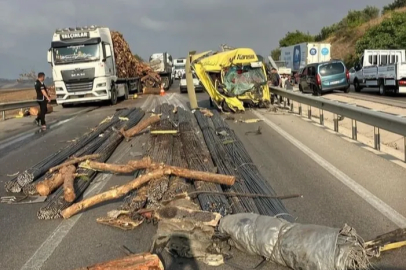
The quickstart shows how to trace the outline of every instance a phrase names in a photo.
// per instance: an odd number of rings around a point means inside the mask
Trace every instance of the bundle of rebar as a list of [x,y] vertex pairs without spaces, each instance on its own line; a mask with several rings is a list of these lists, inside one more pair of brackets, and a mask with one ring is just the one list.
[[[228,125],[217,111],[213,111],[213,116],[209,119],[211,119],[215,129],[210,132],[212,136],[216,136],[230,157],[234,167],[245,183],[250,193],[276,195],[276,193],[273,189],[268,181],[262,175],[256,165],[255,165],[246,149],[235,133]],[[268,198],[255,198],[254,200],[259,212],[259,214],[272,216],[280,214],[287,214],[288,212],[281,200]],[[280,216],[291,222],[291,217],[288,215],[282,215]],[[201,113],[195,114],[201,118],[202,118]]]
[[56,152],[46,158],[41,162],[20,174],[15,178],[6,183],[5,187],[7,191],[14,192],[21,192],[22,188],[28,184],[36,180],[49,170],[51,168],[63,162],[96,138],[102,133],[109,128],[114,125],[120,122],[120,117],[125,117],[135,110],[132,110],[121,110],[116,113],[109,121],[103,121],[100,125],[90,132],[84,135],[79,139],[71,144]]
[[[188,164],[189,169],[210,172],[215,172],[215,167],[212,161],[209,151],[206,146],[199,127],[198,126],[195,118],[191,112],[180,108],[179,107],[177,112],[178,118],[180,137],[185,158]],[[231,208],[226,197],[224,195],[210,194],[202,194],[197,197],[203,211],[208,211],[217,212],[224,216],[231,213]],[[200,181],[194,181],[194,188],[198,191],[222,192],[222,188],[217,184]]]
[[[116,125],[104,134],[108,137],[94,153],[96,154],[100,154],[100,157],[96,159],[96,161],[103,162],[107,161],[108,159],[113,153],[117,147],[123,140],[123,136],[118,130],[122,128],[128,129],[136,125],[142,118],[145,113],[141,110],[133,110],[127,115],[128,121],[115,123]],[[64,198],[64,193],[62,185],[54,194],[45,207],[43,207],[38,211],[37,216],[40,219],[55,219],[61,217],[60,212],[70,206],[74,202],[67,202]],[[91,182],[97,174],[95,171],[83,168],[79,168],[77,171],[78,176],[75,180],[74,190],[75,188],[76,197],[81,196],[90,184]]]
[[[249,193],[249,190],[245,182],[235,169],[234,165],[230,156],[223,143],[216,134],[214,130],[213,124],[210,118],[205,116],[202,112],[198,111],[194,113],[201,130],[207,146],[210,151],[211,155],[219,173],[236,176],[237,179],[233,186],[225,188],[224,189],[228,192],[245,193]],[[256,206],[254,201],[252,198],[242,197],[231,197],[230,199],[234,214],[235,213],[258,213],[259,211]]]

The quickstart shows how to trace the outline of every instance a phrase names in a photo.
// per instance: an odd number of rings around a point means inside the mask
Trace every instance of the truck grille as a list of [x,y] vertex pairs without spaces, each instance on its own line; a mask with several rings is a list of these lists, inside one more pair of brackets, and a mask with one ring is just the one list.
[[91,91],[93,88],[93,83],[92,81],[90,82],[86,82],[70,83],[66,83],[66,87],[68,92],[74,92],[87,91]]

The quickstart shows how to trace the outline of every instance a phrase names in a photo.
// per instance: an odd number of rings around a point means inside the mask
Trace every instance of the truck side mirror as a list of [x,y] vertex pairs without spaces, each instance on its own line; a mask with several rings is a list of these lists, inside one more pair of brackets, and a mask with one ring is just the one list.
[[47,53],[47,62],[51,64],[52,62],[52,51],[50,48]]

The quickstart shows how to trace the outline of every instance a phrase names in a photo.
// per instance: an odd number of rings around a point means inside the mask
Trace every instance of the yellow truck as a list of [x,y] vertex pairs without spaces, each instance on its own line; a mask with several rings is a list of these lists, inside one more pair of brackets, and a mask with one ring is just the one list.
[[245,110],[244,105],[250,107],[267,107],[270,102],[270,95],[265,67],[251,48],[238,48],[232,50],[221,52],[206,51],[198,54],[192,55],[191,60],[191,67],[199,78],[210,97],[212,102],[221,110],[231,112],[240,112]]

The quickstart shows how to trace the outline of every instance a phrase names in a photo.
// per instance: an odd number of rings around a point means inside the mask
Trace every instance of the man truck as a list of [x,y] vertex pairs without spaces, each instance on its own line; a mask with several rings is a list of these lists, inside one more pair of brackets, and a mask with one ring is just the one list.
[[174,64],[175,72],[174,77],[176,80],[180,80],[181,79],[183,74],[185,74],[186,58],[179,58],[174,60]]
[[96,26],[81,27],[58,29],[54,32],[51,45],[47,55],[47,61],[52,65],[52,74],[55,86],[57,104],[60,104],[64,107],[69,104],[87,102],[108,101],[113,105],[117,103],[118,98],[122,97],[127,99],[130,91],[136,90],[141,92],[141,83],[140,78],[118,77],[118,72],[114,52],[114,46],[109,28]]
[[163,53],[155,53],[150,56],[149,61],[151,67],[153,71],[160,75],[164,89],[167,90],[169,89],[173,82],[172,75],[173,61],[172,57],[169,53],[165,52]]

